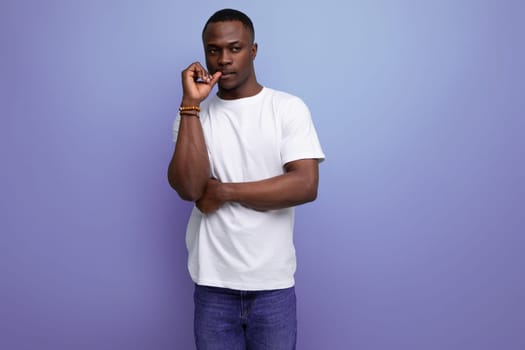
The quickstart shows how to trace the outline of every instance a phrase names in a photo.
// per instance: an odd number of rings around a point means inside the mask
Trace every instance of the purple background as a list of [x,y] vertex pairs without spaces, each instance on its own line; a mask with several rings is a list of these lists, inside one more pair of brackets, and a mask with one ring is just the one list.
[[256,64],[259,80],[265,85],[297,94],[309,104],[328,160],[322,166],[318,201],[298,208],[296,231],[298,257],[299,349],[419,349],[432,350],[525,349],[524,254],[525,242],[524,89],[524,7],[520,1],[325,1],[306,5],[301,1],[226,1],[219,5],[214,1],[4,1],[0,2],[1,193],[0,280],[0,349],[192,349],[192,284],[187,274],[184,231],[191,204],[180,201],[167,184],[166,169],[172,151],[171,124],[181,96],[180,73],[193,60],[203,60],[199,33],[206,19],[218,8],[230,6],[245,10],[254,20],[259,50]]

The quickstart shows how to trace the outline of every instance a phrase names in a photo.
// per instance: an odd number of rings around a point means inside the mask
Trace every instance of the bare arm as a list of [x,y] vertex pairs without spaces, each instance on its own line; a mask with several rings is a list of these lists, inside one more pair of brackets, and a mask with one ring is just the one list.
[[214,179],[209,179],[207,184],[205,193],[196,203],[198,208],[204,213],[210,213],[215,211],[224,203],[228,201],[237,202],[256,210],[268,210],[279,209],[294,206],[315,200],[317,195],[318,179],[318,161],[315,159],[304,159],[290,162],[285,165],[285,172],[284,174],[260,181],[240,183],[222,183]]
[[[168,180],[170,184],[177,192],[181,198],[186,200],[195,201],[203,195],[210,175],[209,161],[205,141],[201,124],[198,117],[189,115],[181,115],[179,130],[174,152],[168,168]],[[221,74],[219,71],[212,76],[204,69],[200,63],[195,62],[182,72],[183,96],[181,106],[199,106],[202,101],[207,97],[215,83],[217,82]]]
[[202,196],[208,179],[210,175],[209,162],[201,125],[199,119],[195,117],[182,117],[174,152],[168,168],[168,180],[172,188],[174,188],[182,199],[194,201]]

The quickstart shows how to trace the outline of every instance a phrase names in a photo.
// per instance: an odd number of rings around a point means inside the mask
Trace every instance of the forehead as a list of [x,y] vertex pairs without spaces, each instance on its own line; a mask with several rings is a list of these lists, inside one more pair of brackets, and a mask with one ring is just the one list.
[[234,20],[232,21],[225,21],[209,23],[203,35],[204,44],[216,44],[233,42],[238,41],[249,41],[250,37],[249,30],[245,27],[241,21]]

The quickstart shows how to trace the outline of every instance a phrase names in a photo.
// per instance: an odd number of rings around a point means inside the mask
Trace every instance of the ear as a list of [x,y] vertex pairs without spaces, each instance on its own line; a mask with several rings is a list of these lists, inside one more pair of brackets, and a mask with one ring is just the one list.
[[252,45],[251,52],[251,56],[252,60],[254,60],[256,56],[258,47],[258,44],[257,43],[253,43]]

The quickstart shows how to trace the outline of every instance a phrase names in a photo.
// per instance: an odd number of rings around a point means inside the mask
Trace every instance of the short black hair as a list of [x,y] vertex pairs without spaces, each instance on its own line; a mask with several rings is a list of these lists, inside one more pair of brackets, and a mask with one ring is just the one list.
[[251,20],[247,15],[240,11],[233,9],[226,8],[228,9],[223,9],[216,12],[208,19],[203,29],[202,33],[202,37],[204,38],[204,34],[209,24],[212,23],[228,21],[241,21],[244,27],[248,29],[251,35],[252,44],[255,38],[255,32],[253,24]]

